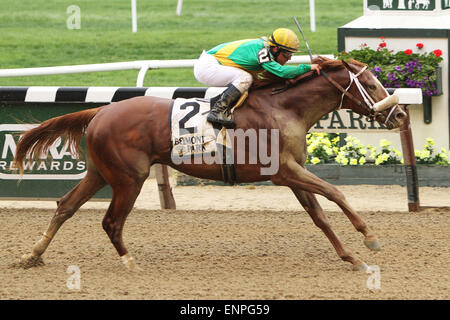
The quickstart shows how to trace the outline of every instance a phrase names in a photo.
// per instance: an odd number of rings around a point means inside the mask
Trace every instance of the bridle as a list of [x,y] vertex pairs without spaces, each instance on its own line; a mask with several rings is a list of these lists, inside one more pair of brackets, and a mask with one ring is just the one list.
[[[374,106],[376,102],[373,99],[358,79],[361,74],[366,70],[368,66],[366,64],[359,72],[355,74],[347,68],[349,74],[350,82],[345,89],[338,83],[329,77],[327,73],[321,70],[321,74],[333,85],[340,91],[342,92],[341,98],[339,104],[335,110],[340,110],[343,104],[344,96],[346,96],[353,101],[359,106],[365,107],[369,112],[368,121],[374,122],[377,116],[381,112],[374,110]],[[364,101],[364,102],[357,98],[348,91],[351,87],[354,82],[358,90]],[[386,125],[390,118],[393,114],[398,105],[391,109],[384,123]]]
[[[381,114],[386,108],[384,103],[388,102],[390,103],[397,98],[395,95],[389,96],[380,101],[376,102],[374,100],[361,83],[359,77],[363,72],[367,70],[368,66],[366,65],[355,74],[347,66],[346,69],[349,75],[350,81],[345,90],[340,84],[334,80],[324,71],[320,69],[320,74],[326,78],[330,83],[342,93],[339,103],[334,110],[338,110],[342,109],[344,97],[346,96],[359,106],[368,110],[369,115],[367,116],[367,120],[371,122],[375,121],[379,114]],[[278,94],[285,91],[296,84],[286,84],[284,87],[272,89],[271,95]],[[384,123],[386,125],[398,107],[398,100],[394,102],[390,111]],[[360,100],[348,91],[354,83],[364,101]],[[296,83],[302,79],[304,79],[313,76],[313,72],[311,71],[296,78]],[[379,105],[383,105],[383,108]]]
[[[337,110],[341,109],[343,103],[344,95],[346,95],[358,105],[363,107],[363,103],[348,92],[353,82],[355,82],[359,92],[363,98],[366,104],[364,107],[368,108],[369,113],[368,120],[373,122],[377,117],[380,112],[385,110],[390,104],[392,104],[390,113],[386,118],[385,124],[387,124],[394,111],[398,106],[398,96],[389,96],[380,101],[376,103],[373,100],[359,81],[358,77],[367,69],[367,64],[356,74],[353,73],[346,62],[342,61],[344,65],[349,73],[350,79],[350,83],[347,87],[347,89],[343,89],[340,85],[329,77],[326,72],[320,70],[322,75],[337,88],[342,92],[339,107],[338,105]],[[295,16],[294,15],[293,19],[302,36],[308,51],[311,63],[313,63],[313,58],[312,53],[307,42],[302,29]]]

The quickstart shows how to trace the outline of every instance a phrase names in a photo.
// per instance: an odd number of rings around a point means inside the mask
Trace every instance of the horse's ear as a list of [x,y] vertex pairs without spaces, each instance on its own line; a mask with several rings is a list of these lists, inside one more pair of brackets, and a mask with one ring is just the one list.
[[345,60],[341,60],[346,69],[348,69],[348,70],[353,72],[352,68]]

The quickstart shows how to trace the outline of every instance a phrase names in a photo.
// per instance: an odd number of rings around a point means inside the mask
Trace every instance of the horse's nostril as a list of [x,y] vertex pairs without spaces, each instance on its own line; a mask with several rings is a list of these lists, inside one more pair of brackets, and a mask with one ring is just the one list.
[[400,112],[395,115],[396,120],[402,120],[406,119],[406,115],[407,116],[405,112]]

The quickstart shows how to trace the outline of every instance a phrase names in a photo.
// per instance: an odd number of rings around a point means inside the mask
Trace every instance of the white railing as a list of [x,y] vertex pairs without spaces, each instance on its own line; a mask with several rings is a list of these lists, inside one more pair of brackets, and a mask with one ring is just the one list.
[[[101,72],[125,70],[139,70],[136,85],[138,87],[142,87],[147,71],[153,69],[180,68],[187,68],[192,67],[197,59],[182,59],[178,60],[142,60],[126,62],[109,63],[66,66],[45,67],[31,68],[7,69],[0,69],[0,77],[12,77],[35,76],[82,73],[95,72]],[[310,64],[310,57],[306,55],[304,56],[293,56],[288,64]],[[333,59],[334,55],[322,55],[322,56]]]

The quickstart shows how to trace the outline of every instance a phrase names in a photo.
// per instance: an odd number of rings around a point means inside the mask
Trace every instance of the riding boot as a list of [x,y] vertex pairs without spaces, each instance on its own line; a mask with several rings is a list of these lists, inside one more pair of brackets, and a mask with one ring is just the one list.
[[233,85],[229,85],[227,89],[222,93],[219,99],[213,104],[209,113],[207,117],[207,120],[212,123],[217,123],[221,124],[227,128],[234,128],[235,124],[233,120],[228,118],[226,113],[230,113],[229,112],[232,106],[241,96],[241,92]]

